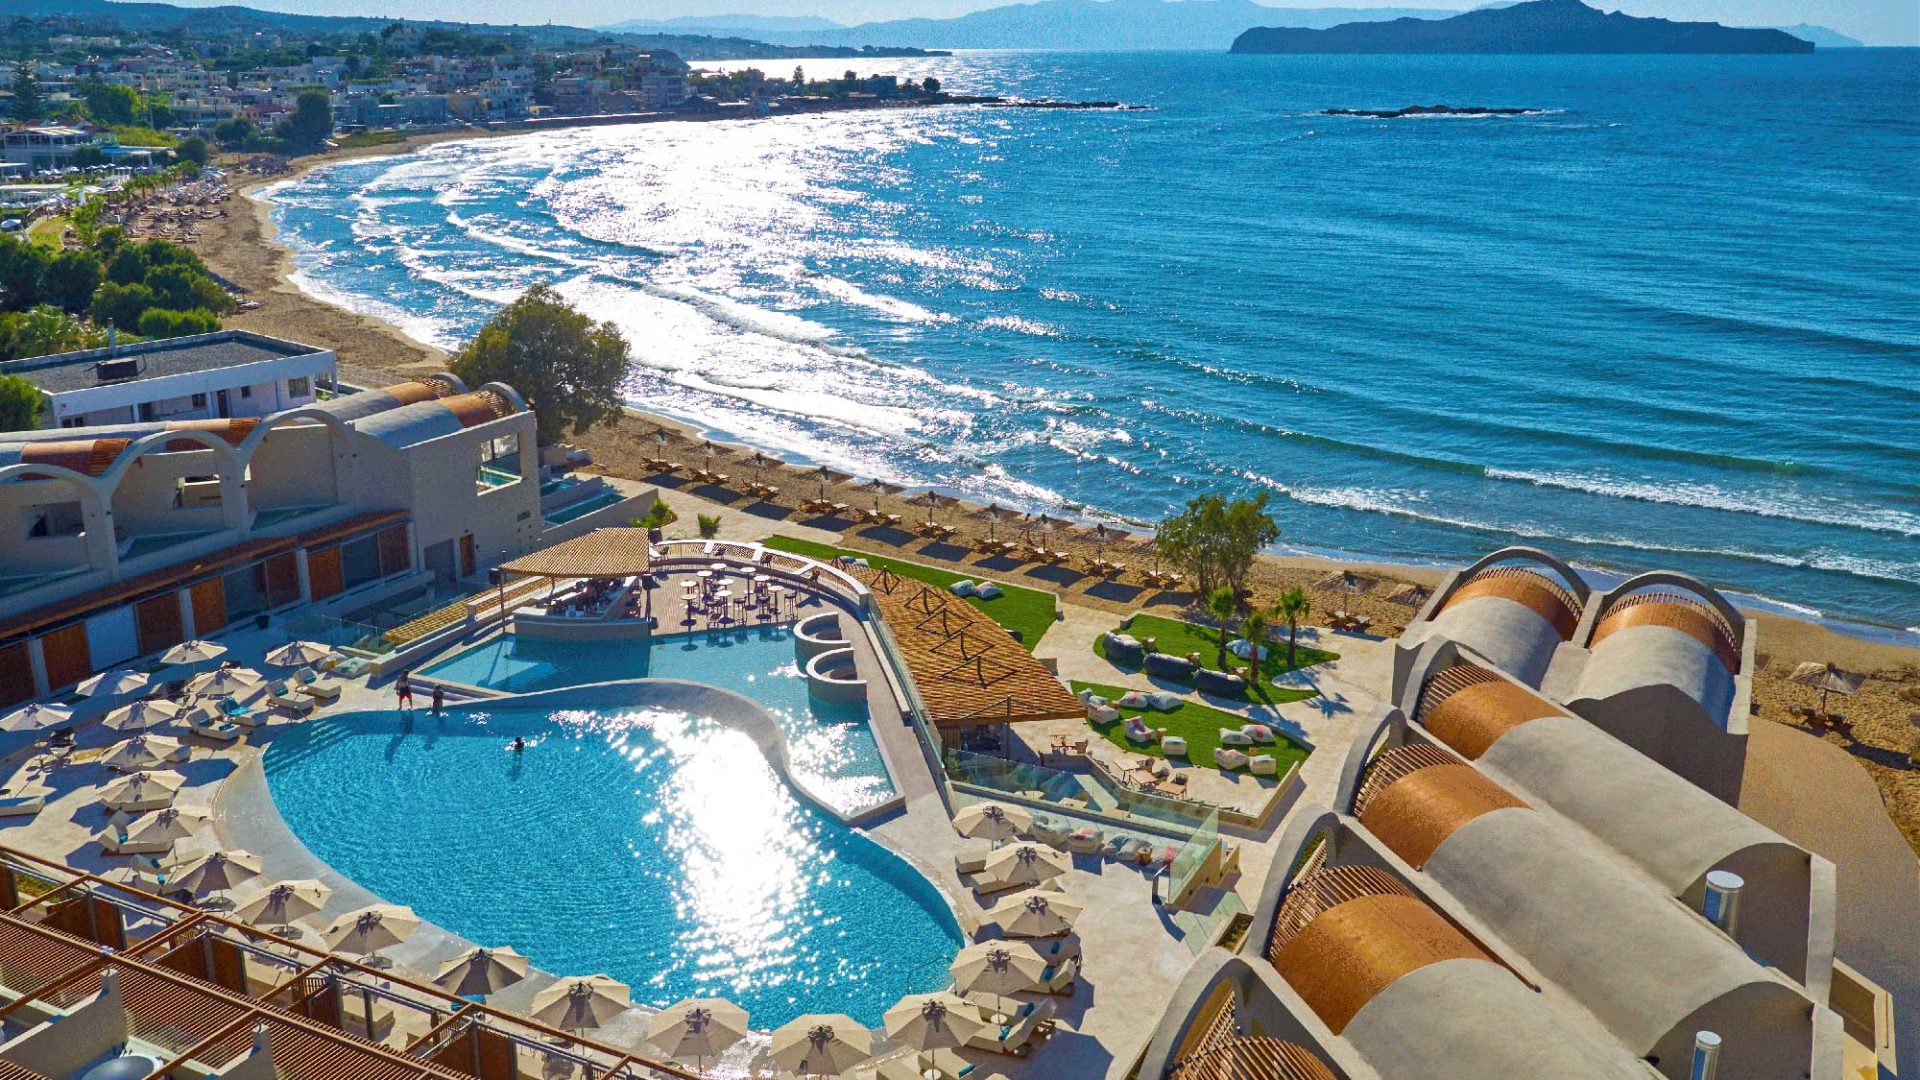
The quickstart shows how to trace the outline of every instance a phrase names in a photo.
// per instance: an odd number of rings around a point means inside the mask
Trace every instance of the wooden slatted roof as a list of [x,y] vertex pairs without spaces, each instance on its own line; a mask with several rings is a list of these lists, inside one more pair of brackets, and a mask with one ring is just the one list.
[[551,578],[613,578],[640,575],[648,572],[651,560],[648,530],[639,528],[603,528],[528,554],[502,565],[505,573]]
[[985,614],[944,590],[880,569],[855,566],[847,569],[871,588],[875,606],[899,646],[911,677],[933,723],[947,727],[1078,718],[1085,715],[1084,706],[1049,669],[1033,656]]

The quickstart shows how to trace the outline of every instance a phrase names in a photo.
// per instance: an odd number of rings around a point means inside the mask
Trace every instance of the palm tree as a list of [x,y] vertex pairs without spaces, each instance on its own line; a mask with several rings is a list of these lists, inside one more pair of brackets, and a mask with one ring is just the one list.
[[1295,654],[1297,646],[1297,623],[1311,612],[1311,600],[1305,590],[1298,586],[1293,586],[1281,594],[1271,610],[1277,615],[1287,621],[1289,629],[1288,646],[1288,669],[1295,667]]
[[1246,616],[1242,623],[1242,635],[1249,645],[1247,678],[1249,686],[1256,686],[1260,685],[1261,659],[1261,650],[1267,635],[1268,625],[1268,616],[1264,613],[1256,611]]
[[1218,629],[1217,643],[1219,648],[1218,657],[1218,666],[1220,670],[1228,670],[1227,653],[1227,626],[1237,609],[1237,598],[1233,589],[1229,586],[1221,586],[1208,593],[1206,600],[1206,610],[1215,617]]

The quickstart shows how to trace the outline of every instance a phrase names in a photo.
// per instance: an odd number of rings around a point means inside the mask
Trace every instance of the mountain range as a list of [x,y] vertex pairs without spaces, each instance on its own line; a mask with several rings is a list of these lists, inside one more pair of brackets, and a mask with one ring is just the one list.
[[1813,53],[1815,45],[1780,30],[1736,28],[1708,22],[1681,22],[1603,12],[1578,0],[1531,0],[1507,6],[1477,9],[1440,20],[1398,19],[1388,22],[1351,22],[1329,28],[1263,27],[1247,30],[1231,45],[1234,53],[1447,54],[1707,53]]

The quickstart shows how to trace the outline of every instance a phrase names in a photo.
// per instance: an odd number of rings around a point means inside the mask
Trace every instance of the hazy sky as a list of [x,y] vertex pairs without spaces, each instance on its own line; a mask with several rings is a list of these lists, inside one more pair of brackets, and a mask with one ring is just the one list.
[[[844,23],[922,16],[943,17],[1007,3],[1013,0],[202,0],[200,0],[172,0],[195,7],[234,1],[264,8],[320,14],[369,15],[518,23],[550,21],[590,27],[630,19],[748,12],[771,15],[818,15]],[[1636,15],[1718,21],[1733,25],[1789,25],[1802,22],[1824,25],[1875,44],[1920,44],[1920,0],[1587,0],[1595,6]],[[1421,7],[1466,9],[1482,0],[1260,0],[1270,6]]]

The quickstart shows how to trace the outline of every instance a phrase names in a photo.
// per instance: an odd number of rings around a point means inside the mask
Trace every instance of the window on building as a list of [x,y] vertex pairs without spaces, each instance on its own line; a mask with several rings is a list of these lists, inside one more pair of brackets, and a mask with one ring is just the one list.
[[287,393],[290,398],[304,398],[310,395],[311,389],[311,378],[302,376],[289,379],[287,383]]
[[382,576],[376,535],[368,535],[341,545],[341,559],[344,587],[349,589],[375,580]]
[[240,396],[244,399],[250,399],[253,395],[253,387],[250,385],[240,387]]
[[192,395],[191,402],[192,407],[197,409],[206,407],[207,403],[207,395],[203,393],[196,393]]
[[60,422],[60,426],[64,428],[69,428],[85,426],[85,420],[84,416],[63,417]]
[[176,480],[175,507],[189,509],[221,505],[222,500],[219,476],[197,476],[193,477],[181,477]]
[[27,536],[34,539],[78,536],[84,531],[84,517],[81,505],[78,501],[48,504],[26,508]]

